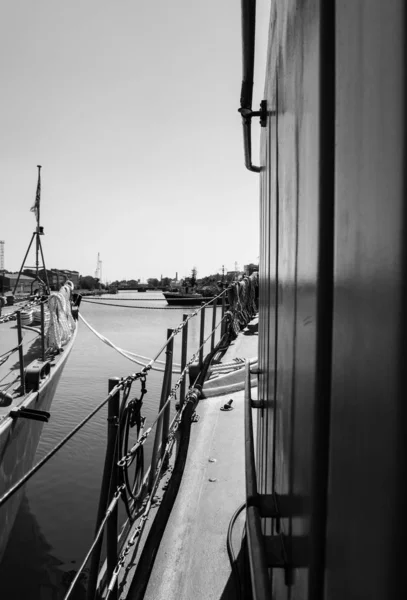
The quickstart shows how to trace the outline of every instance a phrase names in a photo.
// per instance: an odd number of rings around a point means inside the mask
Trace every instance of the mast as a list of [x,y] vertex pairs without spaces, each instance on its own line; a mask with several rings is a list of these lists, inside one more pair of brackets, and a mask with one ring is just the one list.
[[41,185],[41,166],[37,164],[38,172],[38,177],[36,197],[35,202],[31,210],[35,213],[36,217],[37,224],[36,231],[36,264],[35,262],[36,270],[36,278],[40,277],[39,276],[39,262],[40,240],[39,236],[40,234],[40,207]]
[[[36,221],[36,229],[33,233],[32,237],[21,266],[13,292],[15,294],[24,266],[34,238],[36,239],[36,253],[35,276],[35,280],[45,287],[46,293],[49,293],[50,289],[48,278],[41,242],[40,236],[44,234],[43,227],[40,226],[40,211],[41,189],[41,165],[37,165],[38,171],[38,177],[35,201],[30,211],[35,213]],[[44,273],[45,283],[41,279],[39,275],[39,268],[40,264],[39,257],[41,253],[42,265]]]

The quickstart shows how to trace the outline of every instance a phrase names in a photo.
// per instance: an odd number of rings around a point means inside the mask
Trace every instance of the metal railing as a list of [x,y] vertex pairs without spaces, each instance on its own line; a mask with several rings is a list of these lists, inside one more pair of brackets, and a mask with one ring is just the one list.
[[[176,432],[185,419],[191,421],[191,415],[199,399],[205,370],[214,354],[236,335],[236,319],[242,312],[242,296],[238,289],[243,283],[233,284],[209,302],[205,303],[191,315],[183,314],[183,320],[177,328],[167,330],[167,339],[155,357],[138,372],[123,378],[110,378],[108,396],[94,409],[45,456],[0,498],[0,508],[26,483],[80,430],[107,404],[108,408],[107,445],[94,539],[65,596],[65,600],[69,599],[87,563],[91,560],[87,592],[87,600],[99,599],[102,592],[105,599],[116,600],[118,596],[120,572],[127,569],[128,556],[132,551],[132,560],[138,550],[144,528],[153,504],[153,499],[165,471],[175,443]],[[152,424],[145,430],[145,420],[140,414],[143,397],[146,392],[146,378],[153,364],[165,350],[166,358],[158,413]],[[188,325],[190,318],[200,315],[199,336],[199,346],[188,361]],[[174,338],[182,332],[180,374],[175,384],[171,384],[174,346]],[[123,530],[129,534],[120,547],[118,532],[118,499],[122,499],[128,515],[128,521]],[[151,461],[148,471],[144,473],[143,446],[155,428],[155,434]],[[102,577],[99,568],[105,530],[106,534],[106,562]],[[205,310],[212,308],[212,325],[209,335],[205,336]],[[246,296],[247,309],[249,314],[253,296],[252,280],[248,280],[247,287],[250,292]],[[132,387],[135,382],[140,382],[140,396],[129,400]],[[136,425],[137,439],[129,449],[129,430]],[[171,406],[178,392],[179,397],[174,417],[170,423]],[[130,466],[135,470],[134,482],[130,484],[129,473]],[[203,349],[209,341],[211,349],[205,359]],[[215,332],[220,327],[220,341],[215,345]],[[218,301],[221,297],[221,317],[217,320]],[[229,310],[226,310],[226,295],[229,301]],[[191,383],[187,392],[187,375]],[[137,527],[131,529],[135,522]]]

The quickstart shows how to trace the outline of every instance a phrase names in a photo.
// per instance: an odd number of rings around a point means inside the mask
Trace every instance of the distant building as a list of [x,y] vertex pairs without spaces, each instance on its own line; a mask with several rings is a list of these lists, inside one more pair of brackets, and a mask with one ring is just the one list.
[[60,271],[60,273],[64,274],[67,278],[69,280],[73,283],[74,287],[77,288],[79,287],[79,281],[80,275],[78,271],[68,270],[69,269],[65,269]]
[[[18,286],[16,290],[16,294],[31,294],[35,288],[36,283],[34,278],[28,275],[21,274],[19,280]],[[15,286],[18,278],[18,273],[6,273],[0,276],[0,289],[2,293],[13,292]]]
[[[72,281],[75,288],[79,288],[79,272],[65,269],[46,269],[46,273],[48,280],[49,285],[51,290],[58,291],[63,284],[68,280]],[[25,269],[23,274],[30,276],[35,277],[35,270],[31,269]],[[39,275],[40,279],[44,281],[46,280],[45,273],[45,269],[39,269]]]

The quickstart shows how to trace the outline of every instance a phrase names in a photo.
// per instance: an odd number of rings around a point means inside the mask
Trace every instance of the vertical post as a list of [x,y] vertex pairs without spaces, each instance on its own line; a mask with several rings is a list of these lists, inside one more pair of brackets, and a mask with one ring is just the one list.
[[[199,344],[200,348],[199,353],[199,367],[201,368],[203,364],[203,358],[204,350],[202,345],[203,345],[204,338],[205,318],[205,308],[202,308],[200,312],[201,312],[200,329],[200,335]],[[202,303],[203,307],[204,303]]]
[[[116,443],[118,432],[118,423],[120,399],[120,392],[117,392],[109,402],[108,409],[108,435],[111,439],[112,457],[110,477],[110,484],[108,488],[107,507],[112,500],[118,485],[118,470],[117,466],[118,456],[118,448]],[[106,525],[107,557],[107,578],[109,582],[117,564],[118,556],[118,550],[117,546],[118,536],[118,506],[117,503]],[[117,385],[119,378],[109,378],[109,392]],[[117,600],[117,591],[117,581],[111,595],[112,600]]]
[[211,347],[211,351],[215,350],[214,349],[215,343],[215,332],[216,323],[217,303],[217,298],[215,298],[213,302],[213,306],[212,323],[212,328]]
[[[170,393],[171,389],[172,372],[174,339],[172,338],[167,345],[166,356],[165,375],[163,385],[164,404],[166,402]],[[162,430],[161,453],[161,457],[163,456],[168,437],[168,433],[170,420],[170,408],[171,402],[169,402],[163,414],[163,426]],[[173,331],[172,329],[167,329],[167,340],[172,335]]]
[[[161,416],[156,425],[156,430],[153,447],[151,462],[148,485],[148,490],[151,491],[154,481],[157,462],[158,453],[160,444],[160,436],[162,429],[162,424],[163,418]],[[166,361],[166,365],[164,373],[160,402],[159,410],[160,412],[166,400],[167,382],[167,372],[168,370]],[[173,331],[172,329],[167,329],[167,340],[171,336]],[[167,351],[168,353],[168,346]]]
[[41,312],[41,360],[45,362],[45,315],[44,304],[41,300],[40,308]]
[[17,321],[18,343],[19,356],[20,378],[21,380],[20,395],[23,396],[25,395],[25,387],[24,364],[24,360],[22,340],[23,340],[22,335],[21,315],[21,311],[17,311]]
[[[186,323],[183,328],[182,333],[182,339],[181,362],[181,372],[183,371],[186,365],[187,359],[188,330],[188,323]],[[180,407],[182,407],[185,399],[186,383],[186,375],[182,381],[180,387]],[[188,314],[183,314],[183,322],[185,323],[188,317]]]
[[221,315],[222,321],[221,330],[221,334],[222,336],[225,332],[225,323],[223,320],[225,315],[226,309],[226,295],[225,293],[222,297],[222,308]]
[[[108,410],[107,443],[104,467],[96,522],[95,533],[96,534],[104,517],[111,497],[110,488],[113,488],[113,481],[110,487],[111,475],[115,467],[115,459],[116,439],[118,431],[115,417],[119,415],[119,400],[115,396],[109,400]],[[97,586],[100,559],[102,547],[103,535],[95,547],[92,555],[88,580],[86,600],[94,600]],[[109,379],[109,392],[121,380],[117,377]],[[112,561],[112,553],[110,559]]]

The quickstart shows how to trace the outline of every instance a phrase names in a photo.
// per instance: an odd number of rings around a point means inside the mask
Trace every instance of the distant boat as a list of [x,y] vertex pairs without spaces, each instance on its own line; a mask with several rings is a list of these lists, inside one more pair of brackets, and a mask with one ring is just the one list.
[[207,299],[201,294],[197,293],[193,293],[181,292],[178,291],[174,292],[162,292],[169,306],[170,305],[176,305],[182,306],[187,305],[192,306],[199,305]]

